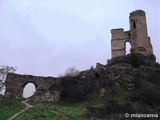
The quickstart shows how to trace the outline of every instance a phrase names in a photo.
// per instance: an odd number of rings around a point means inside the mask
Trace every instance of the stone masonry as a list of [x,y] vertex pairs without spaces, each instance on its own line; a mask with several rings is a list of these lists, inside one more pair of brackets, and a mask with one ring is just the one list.
[[32,99],[36,100],[37,101],[58,101],[60,98],[60,91],[51,89],[51,87],[55,86],[56,88],[59,85],[60,81],[61,80],[56,78],[50,77],[44,77],[28,75],[23,75],[10,73],[7,75],[6,82],[6,88],[5,97],[10,97],[22,99],[23,97],[23,91],[25,86],[29,83],[33,83],[35,85],[36,89],[36,91],[32,97]]
[[140,53],[147,56],[151,54],[153,54],[152,46],[150,41],[150,37],[148,37],[147,26],[145,12],[142,10],[137,10],[130,13],[129,21],[130,25],[130,30],[125,32],[123,28],[116,29],[112,29],[111,31],[112,37],[111,42],[112,58],[116,57],[125,56],[126,54],[126,45],[125,47],[126,42],[129,42],[131,44],[131,48],[130,52],[133,53]]

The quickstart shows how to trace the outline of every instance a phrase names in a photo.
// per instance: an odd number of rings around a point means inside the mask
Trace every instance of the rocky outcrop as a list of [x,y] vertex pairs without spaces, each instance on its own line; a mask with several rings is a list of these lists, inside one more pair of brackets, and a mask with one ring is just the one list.
[[[132,56],[127,56],[115,59],[113,59],[108,62],[110,62],[107,66],[103,66],[99,67],[102,69],[97,69],[98,75],[99,73],[99,77],[98,79],[100,83],[100,90],[102,90],[103,88],[103,98],[106,98],[103,102],[102,106],[96,107],[92,107],[95,105],[90,105],[85,109],[85,113],[86,117],[97,117],[109,119],[125,119],[125,113],[136,113],[140,111],[142,112],[140,113],[150,113],[154,112],[152,111],[153,109],[155,113],[159,113],[160,109],[159,110],[160,102],[159,104],[160,98],[160,64],[156,63],[155,62],[155,57],[153,56],[149,57],[139,56],[139,58],[137,54],[135,61],[136,62],[138,57],[138,64],[130,62],[130,57]],[[99,98],[101,94],[98,96],[98,93],[97,95]],[[100,91],[98,92],[100,93],[102,92]],[[149,109],[152,108],[152,110]],[[136,64],[137,66],[134,65]]]
[[156,58],[155,55],[151,54],[147,56],[146,56],[142,54],[128,54],[128,55],[121,57],[112,58],[111,60],[108,60],[108,65],[112,65],[120,63],[126,63],[130,64],[134,67],[138,67],[142,65],[147,66],[154,66],[156,62]]
[[[80,72],[80,74],[74,77],[62,77],[61,80],[61,88],[57,88],[61,91],[61,99],[68,99],[71,101],[77,101],[86,99],[88,95],[89,94],[97,88],[108,88],[112,87],[112,83],[113,83],[118,80],[121,76],[123,74],[126,72],[131,71],[135,70],[134,69],[131,65],[126,63],[116,64],[111,66],[107,65],[103,65],[98,63],[96,67],[97,68],[92,68],[89,70],[84,71]],[[105,89],[101,89],[101,93],[102,97],[105,91],[106,91]],[[55,88],[54,86],[53,88]]]
[[[25,85],[30,82],[34,84],[36,87],[36,91],[34,95],[32,97],[33,100],[38,101],[57,101],[61,100],[66,99],[77,101],[86,99],[89,93],[90,94],[94,89],[99,88],[103,88],[99,91],[101,91],[101,95],[102,97],[105,93],[105,92],[112,88],[116,86],[123,85],[127,90],[131,90],[134,88],[134,84],[131,82],[135,79],[137,79],[137,75],[140,67],[146,66],[151,68],[157,66],[157,70],[159,65],[155,65],[155,56],[151,55],[147,57],[143,55],[136,54],[132,55],[130,54],[124,57],[114,58],[110,60],[109,60],[107,65],[103,65],[99,63],[96,64],[96,68],[91,67],[91,69],[84,71],[80,72],[80,74],[76,76],[73,77],[69,76],[65,76],[60,78],[48,77],[43,77],[27,75],[11,74],[11,73],[7,75],[5,96],[8,97],[22,98],[22,96],[23,90]],[[126,80],[128,77],[129,76],[130,81],[126,83],[120,82],[120,81],[126,77]],[[144,69],[148,69],[150,68],[146,68]]]

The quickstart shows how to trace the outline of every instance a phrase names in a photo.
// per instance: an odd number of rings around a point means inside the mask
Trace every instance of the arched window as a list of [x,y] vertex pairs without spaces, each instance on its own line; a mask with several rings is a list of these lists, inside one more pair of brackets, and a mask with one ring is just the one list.
[[126,49],[126,55],[130,53],[131,47],[130,41],[129,43],[128,40],[125,44],[125,49],[126,47],[125,51]]
[[23,98],[27,98],[32,96],[32,94],[33,96],[36,91],[36,88],[34,84],[33,83],[29,83],[27,84],[26,84],[23,90]]
[[134,20],[133,25],[134,30],[136,27],[136,22]]

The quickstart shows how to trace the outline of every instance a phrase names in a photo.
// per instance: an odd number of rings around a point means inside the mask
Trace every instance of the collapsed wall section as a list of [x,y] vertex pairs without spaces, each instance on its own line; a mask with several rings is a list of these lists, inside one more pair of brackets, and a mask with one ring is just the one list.
[[11,73],[8,73],[6,80],[6,86],[5,97],[10,97],[22,99],[23,97],[23,90],[26,84],[31,83],[33,83],[35,85],[36,89],[36,91],[32,97],[32,99],[36,100],[37,101],[58,101],[60,98],[60,91],[57,89],[51,90],[50,88],[53,86],[55,86],[56,89],[58,85],[59,87],[60,81],[61,80],[56,78],[50,77],[44,77],[28,75],[23,75]]
[[124,33],[124,29],[120,28],[118,29],[113,29],[111,30],[112,36],[111,45],[112,53],[112,57],[114,57],[125,56],[126,52],[126,51],[125,48],[126,50],[125,43],[128,41],[130,41],[130,35],[129,31],[125,31]]

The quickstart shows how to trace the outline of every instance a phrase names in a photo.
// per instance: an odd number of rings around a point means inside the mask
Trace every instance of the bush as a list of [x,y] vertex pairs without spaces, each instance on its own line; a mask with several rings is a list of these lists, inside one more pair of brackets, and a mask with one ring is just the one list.
[[117,114],[124,113],[129,112],[129,113],[133,112],[133,110],[131,104],[127,103],[123,104],[122,105],[117,103],[116,101],[112,100],[110,101],[109,101],[105,104],[103,108],[107,111],[108,114],[115,114],[119,113]]
[[160,105],[159,100],[160,102],[160,90],[154,89],[156,88],[148,87],[144,87],[138,90],[140,91],[137,91],[137,98],[141,101],[149,105]]
[[61,97],[63,99],[67,99],[71,101],[77,101],[86,99],[87,96],[91,91],[94,87],[94,83],[92,78],[90,79],[86,79],[88,78],[81,79],[80,76],[72,77],[67,76],[60,79],[62,79],[62,84],[61,82],[62,86]]
[[105,104],[102,106],[98,108],[92,107],[87,107],[86,110],[86,114],[85,112],[86,117],[95,117],[104,118],[108,116],[112,115],[116,116],[124,113],[133,113],[134,111],[131,104],[130,103],[126,103],[122,105],[123,104],[118,104],[116,101],[112,100],[109,101]]
[[155,85],[160,87],[160,76],[159,71],[157,71],[154,69],[150,69],[148,75],[147,80]]
[[79,70],[74,67],[69,67],[64,74],[64,76],[74,77],[78,75],[80,72]]

